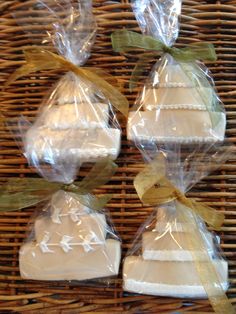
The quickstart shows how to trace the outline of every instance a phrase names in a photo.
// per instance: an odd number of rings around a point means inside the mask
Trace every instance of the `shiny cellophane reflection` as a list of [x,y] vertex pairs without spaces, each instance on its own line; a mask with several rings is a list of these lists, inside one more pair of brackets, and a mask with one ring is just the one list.
[[[190,210],[186,208],[179,202],[175,201],[156,209],[148,219],[141,227],[132,246],[124,260],[123,271],[123,287],[126,291],[153,295],[179,297],[186,298],[206,298],[207,295],[196,267],[196,260],[198,266],[203,269],[210,261],[210,265],[217,274],[218,281],[216,284],[220,285],[224,291],[228,288],[228,267],[227,262],[221,257],[219,246],[219,238],[212,233],[208,231],[203,221]],[[193,246],[191,238],[197,239],[198,243]]]
[[[97,82],[81,77],[73,72],[68,72],[53,86],[44,99],[40,107],[38,115],[33,124],[24,116],[19,119],[18,128],[23,144],[22,149],[30,165],[34,167],[41,176],[50,181],[70,183],[74,180],[82,163],[87,162],[93,163],[105,158],[116,159],[120,150],[120,126],[118,122],[110,100],[104,94],[98,86]],[[54,1],[46,0],[35,0],[30,11],[33,18],[29,20],[24,17],[29,14],[26,6],[20,6],[13,12],[16,22],[23,27],[33,45],[36,36],[41,42],[36,45],[51,51],[53,46],[57,53],[71,63],[74,68],[84,65],[89,57],[91,49],[95,40],[97,28],[96,22],[92,12],[92,1],[82,1],[58,0]],[[55,68],[59,59],[48,61],[48,69]],[[33,21],[35,26],[39,25],[40,33],[36,27],[32,31],[29,24]],[[43,57],[43,52],[36,46],[39,56]]]
[[[79,195],[61,190],[57,191],[43,207],[40,205],[38,214],[35,214],[30,224],[31,230],[26,241],[20,248],[19,259],[20,271],[22,278],[36,280],[53,280],[86,281],[89,285],[89,281],[99,280],[101,282],[113,277],[118,274],[120,261],[121,249],[121,245],[120,240],[105,210],[99,211],[93,210],[82,204]],[[88,193],[88,198],[91,197]]]

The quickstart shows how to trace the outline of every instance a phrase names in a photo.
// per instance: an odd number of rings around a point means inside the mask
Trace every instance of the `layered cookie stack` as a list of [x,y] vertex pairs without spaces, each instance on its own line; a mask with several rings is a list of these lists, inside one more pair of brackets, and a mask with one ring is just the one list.
[[78,162],[95,162],[107,157],[115,160],[119,154],[121,133],[117,126],[110,125],[109,116],[110,118],[109,106],[103,98],[102,100],[102,95],[98,95],[94,92],[78,77],[72,73],[67,73],[59,82],[49,100],[49,105],[44,109],[35,123],[27,132],[25,138],[25,148],[27,157],[35,164],[34,160],[42,161],[46,163],[53,164],[65,161]]
[[80,203],[75,194],[59,191],[53,195],[48,212],[35,220],[33,236],[32,240],[26,243],[21,247],[19,260],[21,276],[26,279],[43,280],[84,280],[118,275],[121,252],[120,243],[112,232],[106,221],[105,215],[91,210]]
[[142,255],[138,256],[129,256],[125,258],[123,271],[124,287],[125,291],[162,296],[184,297],[205,298],[207,295],[199,277],[194,259],[198,259],[203,267],[207,260],[206,254],[210,257],[223,289],[227,290],[228,269],[227,262],[221,259],[215,257],[212,235],[206,229],[201,231],[204,244],[206,251],[190,251],[187,238],[191,237],[197,225],[189,223],[184,223],[175,211],[167,217],[166,209],[160,209],[157,219],[156,227],[150,232],[144,232],[142,236]]
[[166,55],[158,69],[153,72],[152,85],[145,86],[143,92],[138,100],[138,104],[143,107],[144,111],[134,111],[130,113],[128,123],[128,139],[135,141],[144,141],[164,143],[189,143],[210,142],[223,141],[225,132],[226,121],[224,112],[217,111],[215,104],[217,97],[214,90],[205,78],[203,83],[192,64],[177,63],[170,55]]

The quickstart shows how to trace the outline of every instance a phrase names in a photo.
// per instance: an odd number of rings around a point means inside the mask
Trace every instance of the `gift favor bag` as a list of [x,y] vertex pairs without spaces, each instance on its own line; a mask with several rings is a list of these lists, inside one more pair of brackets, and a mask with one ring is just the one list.
[[[96,162],[108,157],[114,161],[120,153],[121,131],[116,115],[119,110],[126,116],[128,105],[125,97],[113,86],[104,79],[112,80],[111,76],[96,68],[86,68],[82,67],[90,56],[90,52],[95,40],[97,27],[92,11],[92,1],[84,0],[80,1],[60,0],[55,1],[43,0],[34,0],[32,4],[30,21],[35,24],[43,24],[45,31],[40,33],[30,32],[29,19],[24,19],[28,12],[23,5],[16,9],[14,15],[17,22],[28,32],[33,45],[36,37],[41,40],[41,46],[32,46],[24,48],[26,63],[14,73],[10,77],[6,84],[8,85],[18,78],[36,71],[58,69],[62,70],[62,77],[53,87],[43,101],[36,120],[32,123],[23,116],[19,119],[17,128],[19,132],[15,135],[23,141],[23,152],[31,166],[35,167],[39,174],[49,181],[71,183],[75,178],[80,165],[85,162]],[[51,45],[53,45],[58,55],[52,52]]]
[[226,118],[222,103],[218,97],[209,71],[199,60],[217,60],[213,45],[199,42],[188,45],[183,49],[172,47],[179,33],[178,18],[181,12],[181,0],[160,1],[154,0],[143,1],[133,0],[132,6],[143,35],[125,30],[112,33],[112,43],[115,51],[126,52],[140,47],[148,52],[140,57],[131,77],[131,86],[134,85],[153,52],[153,56],[162,55],[152,69],[129,115],[127,127],[127,136],[139,149],[147,165],[137,176],[134,181],[135,188],[143,204],[155,206],[156,210],[139,231],[135,241],[124,260],[123,271],[124,288],[126,291],[146,294],[187,298],[209,298],[216,313],[233,313],[233,309],[225,294],[228,287],[228,264],[222,256],[216,238],[207,230],[205,222],[215,229],[220,229],[224,221],[224,215],[207,206],[186,197],[186,193],[198,182],[211,171],[216,169],[231,156],[233,149],[225,141]]
[[94,196],[92,190],[106,183],[114,173],[117,167],[112,161],[102,161],[97,163],[82,181],[77,181],[69,185],[48,182],[39,178],[12,178],[3,183],[0,193],[1,210],[18,210],[30,206],[37,205],[37,209],[29,223],[29,232],[19,251],[19,269],[22,278],[34,280],[59,281],[81,281],[85,284],[95,284],[109,285],[114,277],[118,275],[121,255],[121,241],[112,223],[109,213],[106,208],[107,203],[113,195]]

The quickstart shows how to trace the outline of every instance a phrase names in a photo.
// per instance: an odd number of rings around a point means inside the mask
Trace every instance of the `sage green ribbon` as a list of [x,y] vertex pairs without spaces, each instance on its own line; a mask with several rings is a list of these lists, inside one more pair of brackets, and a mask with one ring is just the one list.
[[[205,74],[201,72],[195,64],[190,62],[197,60],[216,61],[217,58],[213,44],[201,42],[190,44],[184,48],[169,47],[159,40],[152,37],[144,35],[132,31],[122,30],[112,32],[111,38],[114,51],[119,52],[124,52],[134,48],[141,48],[151,52],[143,54],[142,53],[132,72],[129,84],[129,86],[131,93],[136,86],[139,79],[152,58],[157,58],[160,53],[169,53],[173,58],[177,60],[190,80],[194,80],[194,85],[207,109],[209,113],[213,127],[218,125],[220,116],[215,114],[213,111],[222,112],[222,109],[219,103],[219,101],[210,84]],[[210,96],[205,92],[208,88],[212,89],[212,93]],[[192,72],[197,74],[195,78],[192,74]],[[132,110],[139,110],[135,106]],[[204,85],[205,89],[202,88]]]
[[112,176],[116,171],[117,165],[109,159],[96,163],[87,176],[80,182],[75,181],[73,184],[67,185],[50,182],[40,178],[10,178],[6,180],[2,179],[0,181],[1,185],[0,190],[0,211],[11,211],[18,210],[38,204],[38,203],[46,200],[54,193],[59,190],[63,190],[69,192],[76,193],[77,196],[82,204],[94,210],[101,210],[112,197],[112,195],[106,195],[99,197],[92,195],[91,191],[95,188],[104,184],[109,181]]
[[150,36],[143,35],[132,31],[123,30],[119,30],[112,33],[111,38],[114,51],[119,52],[124,52],[132,48],[141,48],[147,50],[154,51],[158,51],[164,53],[168,53],[172,56],[179,61],[183,61],[188,62],[196,60],[215,61],[217,60],[217,58],[213,44],[203,42],[195,43],[190,44],[184,48],[180,48],[170,47],[166,46],[163,42]]

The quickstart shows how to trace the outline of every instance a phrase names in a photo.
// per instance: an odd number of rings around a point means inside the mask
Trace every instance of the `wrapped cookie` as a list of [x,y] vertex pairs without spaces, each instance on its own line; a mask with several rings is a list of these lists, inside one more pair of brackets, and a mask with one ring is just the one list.
[[156,210],[140,229],[124,260],[123,270],[124,290],[131,292],[163,296],[190,298],[208,298],[216,313],[234,313],[233,309],[225,294],[228,287],[228,265],[221,253],[215,237],[207,230],[206,223],[218,231],[224,222],[224,215],[205,204],[186,197],[186,193],[205,176],[225,162],[233,152],[233,148],[225,142],[226,116],[221,102],[216,93],[213,80],[207,68],[199,60],[216,61],[214,47],[206,43],[193,43],[181,49],[172,47],[178,36],[179,29],[178,18],[181,12],[181,0],[158,1],[154,0],[141,1],[132,0],[132,7],[143,34],[122,30],[114,32],[112,36],[112,43],[115,51],[130,52],[135,48],[142,48],[150,52],[141,55],[131,77],[132,87],[148,59],[161,54],[160,58],[154,66],[129,115],[127,127],[127,138],[133,141],[141,153],[146,164],[144,170],[137,175],[134,181],[135,188],[140,199],[144,205],[154,206]]
[[[222,104],[215,91],[214,82],[208,69],[198,60],[215,61],[216,57],[214,47],[210,44],[200,42],[191,44],[182,49],[172,47],[179,34],[178,18],[181,11],[181,0],[158,1],[154,0],[144,1],[141,6],[140,1],[133,0],[132,3],[134,12],[141,29],[143,35],[130,31],[125,30],[117,31],[112,34],[112,41],[114,50],[124,52],[137,48],[142,48],[148,51],[163,54],[152,69],[129,115],[127,127],[127,138],[143,148],[160,143],[181,143],[190,144],[195,143],[199,144],[221,142],[225,139],[226,117]],[[131,79],[135,81],[145,63],[152,57],[149,52],[147,56],[142,54]]]
[[22,278],[37,280],[74,280],[83,281],[114,276],[118,275],[121,253],[121,243],[113,228],[107,220],[107,215],[104,210],[98,211],[93,210],[81,203],[80,198],[74,193],[59,190],[58,192],[54,193],[46,206],[34,220],[32,231],[27,240],[20,248],[19,257],[20,274]]
[[[158,208],[153,213],[141,228],[138,233],[135,241],[124,260],[123,272],[124,290],[144,294],[185,298],[206,298],[208,295],[198,269],[212,271],[214,271],[217,279],[213,284],[220,285],[219,289],[226,291],[229,285],[228,278],[228,263],[220,253],[218,238],[208,231],[200,219],[192,213],[182,215],[182,211],[188,212],[180,202],[176,201]],[[198,243],[193,242],[197,239]],[[207,282],[207,275],[205,279]]]
[[[38,34],[41,41],[39,46],[25,47],[26,63],[9,78],[7,85],[20,77],[36,71],[58,69],[66,73],[61,78],[53,87],[49,93],[44,99],[34,123],[30,123],[24,116],[19,120],[18,125],[23,143],[24,154],[30,165],[35,167],[39,174],[50,181],[70,183],[74,180],[81,164],[87,162],[96,162],[108,158],[114,160],[119,156],[121,141],[121,129],[117,117],[118,110],[126,116],[128,108],[128,104],[124,96],[114,87],[116,83],[112,77],[103,71],[96,68],[86,68],[82,67],[90,56],[90,51],[94,43],[97,29],[95,19],[92,13],[92,1],[83,0],[74,2],[69,0],[62,1],[34,0],[30,9],[34,26],[40,23],[45,24],[45,33]],[[15,13],[15,17],[18,23],[24,27],[31,36],[34,43],[36,29],[31,30],[30,25],[25,25],[26,21],[23,17],[28,13],[28,8],[24,6],[19,6]],[[58,55],[51,51],[52,44]]]
[[22,209],[31,206],[37,205],[38,211],[34,213],[29,224],[29,232],[19,251],[19,268],[21,277],[25,279],[55,281],[82,281],[90,284],[99,279],[99,284],[111,284],[110,278],[118,275],[121,255],[121,241],[113,225],[106,207],[113,195],[105,195],[95,196],[92,191],[107,182],[115,172],[117,167],[111,160],[97,162],[85,178],[70,185],[66,185],[59,183],[48,182],[40,178],[11,178],[2,182],[0,196],[1,210],[7,211]]
[[176,152],[162,151],[136,176],[134,183],[137,193],[144,205],[151,205],[156,208],[138,231],[135,239],[127,253],[123,263],[123,287],[125,291],[159,296],[185,298],[208,298],[216,313],[235,313],[225,294],[229,286],[228,271],[228,264],[223,255],[220,248],[220,239],[207,229],[206,224],[219,231],[224,221],[224,213],[215,210],[207,205],[186,197],[185,193],[189,190],[193,183],[198,181],[211,169],[216,169],[223,160],[231,155],[230,151],[202,159],[195,157],[192,161],[190,152],[182,152],[181,156]]

